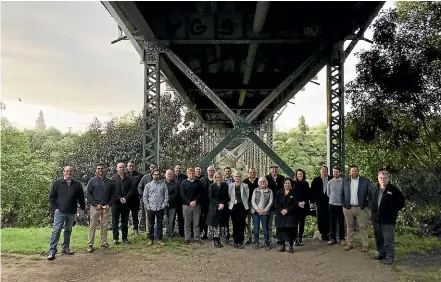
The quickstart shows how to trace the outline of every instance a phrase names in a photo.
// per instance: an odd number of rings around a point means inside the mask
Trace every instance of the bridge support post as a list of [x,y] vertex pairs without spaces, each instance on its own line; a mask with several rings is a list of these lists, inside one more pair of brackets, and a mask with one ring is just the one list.
[[336,166],[340,167],[343,175],[345,171],[344,154],[344,145],[345,147],[344,138],[344,67],[345,55],[343,47],[343,42],[340,42],[335,45],[333,53],[327,65],[327,147],[327,152],[328,166],[330,170]]
[[143,121],[143,155],[142,166],[145,172],[150,168],[148,166],[152,163],[156,163],[159,165],[159,160],[160,124],[160,55],[157,48],[155,48],[155,44],[146,42],[143,52],[144,74],[144,98]]

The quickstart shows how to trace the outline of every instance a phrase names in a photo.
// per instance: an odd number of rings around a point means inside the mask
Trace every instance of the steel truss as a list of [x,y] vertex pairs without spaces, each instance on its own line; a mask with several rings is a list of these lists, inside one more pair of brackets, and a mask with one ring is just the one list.
[[[300,75],[305,64],[291,74],[277,87],[269,95],[264,101],[245,118],[238,116],[186,65],[179,57],[164,44],[147,42],[147,46],[145,49],[155,53],[162,53],[166,54],[170,61],[174,63],[208,98],[231,120],[234,126],[233,130],[226,135],[224,139],[217,144],[213,149],[200,160],[200,165],[205,165],[210,164],[221,151],[232,141],[242,135],[246,136],[252,140],[257,146],[261,150],[282,169],[286,173],[292,175],[293,171],[262,139],[263,135],[259,137],[255,132],[257,127],[251,124],[269,103],[270,103],[281,93]],[[254,164],[258,164],[262,165],[264,156],[257,159],[254,158]],[[261,166],[258,172],[262,174],[266,170]],[[152,54],[146,59],[156,59]],[[210,148],[215,140],[209,140]],[[159,62],[159,54],[157,57]],[[254,153],[255,157],[257,152]]]
[[153,48],[153,45],[146,42],[143,55],[144,71],[144,98],[143,121],[143,159],[142,164],[144,171],[148,171],[148,166],[152,163],[157,163],[159,166],[159,151],[160,137],[159,133],[160,127],[160,57],[159,50]]
[[331,169],[336,166],[340,167],[343,174],[345,170],[344,163],[344,83],[344,69],[345,53],[343,47],[343,42],[339,42],[335,47],[332,56],[329,61],[327,67],[327,123],[328,127],[327,138],[328,167]]

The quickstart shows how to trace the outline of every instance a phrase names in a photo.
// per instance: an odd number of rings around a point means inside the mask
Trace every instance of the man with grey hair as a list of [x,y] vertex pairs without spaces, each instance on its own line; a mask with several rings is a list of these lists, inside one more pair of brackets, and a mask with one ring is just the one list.
[[[148,221],[149,238],[148,245],[152,245],[156,235],[157,240],[160,245],[164,245],[162,241],[164,210],[168,204],[168,190],[164,182],[160,180],[160,173],[159,169],[155,169],[152,173],[153,180],[146,185],[143,192],[143,199],[147,213]],[[155,222],[156,224],[156,231],[155,228]]]
[[394,243],[396,222],[398,214],[405,206],[405,199],[401,191],[396,187],[390,183],[390,174],[386,171],[380,171],[378,174],[378,187],[371,190],[371,217],[373,225],[377,251],[378,251],[378,255],[373,258],[375,260],[383,260],[384,264],[390,265],[394,263],[395,252],[394,247],[395,249]]
[[70,239],[74,218],[77,211],[77,205],[80,204],[79,215],[84,216],[85,204],[85,200],[83,188],[81,182],[72,178],[73,172],[72,167],[66,166],[63,171],[63,178],[55,181],[51,184],[49,198],[51,208],[54,212],[53,223],[53,230],[50,242],[50,247],[49,254],[47,259],[51,261],[54,260],[57,252],[57,247],[61,231],[64,226],[64,240],[62,246],[62,250],[63,254],[72,255],[75,253],[70,250]]
[[164,209],[165,214],[166,236],[171,238],[173,235],[174,225],[175,221],[176,209],[179,208],[180,190],[180,182],[174,179],[173,170],[168,169],[165,174],[165,184],[167,188],[168,194],[168,206]]

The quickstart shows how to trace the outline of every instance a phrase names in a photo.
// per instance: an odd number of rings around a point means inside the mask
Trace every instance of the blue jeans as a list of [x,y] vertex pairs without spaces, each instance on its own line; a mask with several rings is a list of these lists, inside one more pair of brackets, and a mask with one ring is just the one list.
[[70,238],[75,214],[70,214],[61,212],[57,209],[54,214],[53,230],[50,241],[50,248],[49,253],[56,254],[57,252],[57,247],[61,232],[64,226],[64,240],[62,246],[62,250],[65,251],[69,249],[70,242]]
[[255,213],[253,214],[254,234],[254,238],[255,244],[259,244],[260,221],[262,223],[262,227],[264,236],[264,242],[267,243],[269,242],[269,228],[268,230],[269,215],[259,215]]

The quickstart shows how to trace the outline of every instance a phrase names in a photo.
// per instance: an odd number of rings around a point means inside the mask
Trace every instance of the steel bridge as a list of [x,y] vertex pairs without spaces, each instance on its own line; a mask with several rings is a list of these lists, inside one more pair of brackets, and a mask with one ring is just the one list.
[[[101,2],[117,23],[121,31],[121,37],[115,41],[129,40],[139,54],[145,70],[144,106],[143,113],[145,120],[143,147],[143,163],[159,162],[159,113],[160,77],[164,76],[173,89],[184,99],[188,108],[197,114],[203,125],[204,133],[201,142],[201,165],[213,164],[222,152],[225,158],[241,159],[249,166],[255,167],[260,175],[265,173],[270,163],[276,163],[287,175],[293,175],[293,171],[273,150],[273,123],[285,105],[326,65],[327,71],[328,166],[339,166],[344,168],[344,62],[382,7],[385,2],[270,2],[266,1],[250,2],[224,2],[206,1],[158,2],[154,1],[132,2]],[[344,50],[345,41],[351,42]]]

